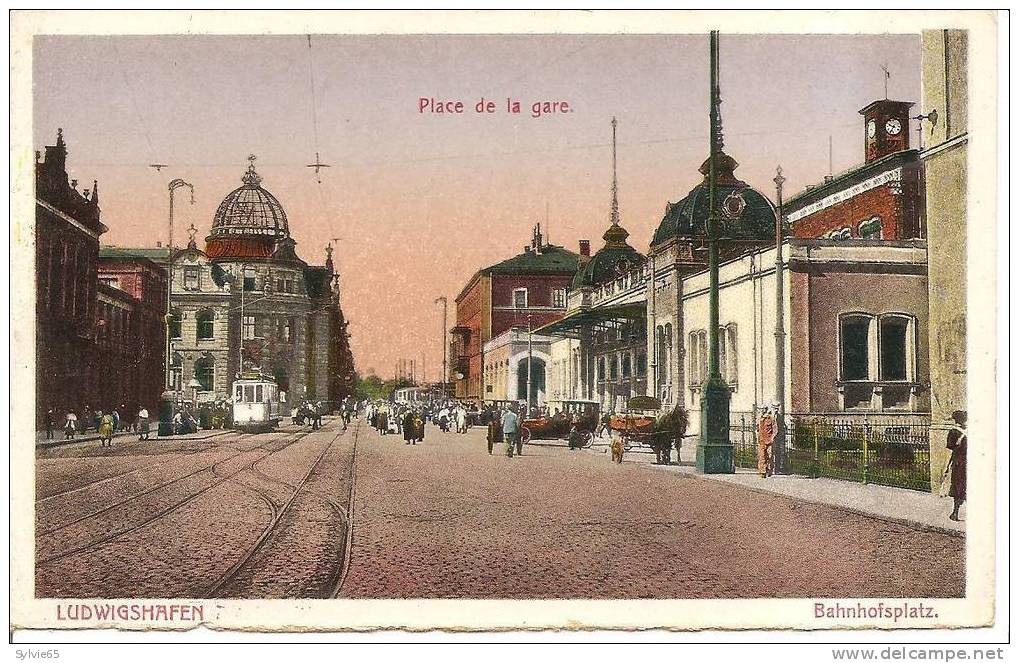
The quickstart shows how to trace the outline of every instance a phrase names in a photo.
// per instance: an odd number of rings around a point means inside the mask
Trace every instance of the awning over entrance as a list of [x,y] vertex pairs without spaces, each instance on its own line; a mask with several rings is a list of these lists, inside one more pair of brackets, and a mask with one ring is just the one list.
[[586,328],[597,329],[604,329],[616,327],[623,323],[631,321],[641,321],[646,319],[646,306],[644,302],[639,302],[584,309],[576,311],[557,321],[534,330],[533,334],[540,334],[566,338],[580,339],[581,331]]

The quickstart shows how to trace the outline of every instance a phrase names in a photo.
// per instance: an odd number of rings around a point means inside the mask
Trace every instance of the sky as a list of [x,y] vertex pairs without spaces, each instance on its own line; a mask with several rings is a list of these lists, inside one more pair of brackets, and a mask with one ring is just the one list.
[[[151,246],[168,240],[168,181],[179,176],[195,185],[195,203],[175,207],[176,245],[192,222],[204,239],[220,201],[238,185],[252,153],[264,187],[282,201],[300,257],[320,265],[331,240],[358,371],[392,377],[397,359],[414,359],[430,381],[439,379],[442,356],[442,309],[434,300],[443,294],[450,299],[449,326],[454,324],[453,300],[475,271],[519,253],[540,221],[552,242],[576,251],[579,239],[590,239],[595,251],[608,224],[611,176],[611,117],[618,118],[619,213],[633,245],[644,253],[668,202],[680,200],[702,179],[697,170],[708,153],[708,35],[342,35],[285,36],[37,36],[33,51],[33,138],[37,151],[54,142],[58,126],[64,130],[70,175],[85,189],[98,179],[106,245]],[[720,76],[725,151],[741,163],[735,174],[774,200],[775,167],[782,165],[787,198],[830,173],[838,173],[863,162],[864,128],[858,109],[885,96],[884,66],[889,68],[888,98],[920,102],[920,35],[721,35]],[[419,112],[420,98],[463,102],[463,114]],[[534,101],[566,101],[570,112],[531,117]],[[495,101],[495,113],[474,113],[480,99]],[[506,98],[520,100],[521,114],[506,113]],[[310,167],[317,153],[324,164],[319,181]]]

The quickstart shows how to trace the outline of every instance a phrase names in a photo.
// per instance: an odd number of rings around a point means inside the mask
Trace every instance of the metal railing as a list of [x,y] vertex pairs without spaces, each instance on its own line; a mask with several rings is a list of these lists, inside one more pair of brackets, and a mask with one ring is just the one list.
[[[824,477],[926,491],[930,490],[930,417],[911,415],[842,416],[809,414],[787,415],[786,440],[787,469],[791,473],[815,478]],[[732,412],[730,422],[730,437],[734,446],[734,465],[743,468],[757,468],[757,427],[755,418],[751,412]]]

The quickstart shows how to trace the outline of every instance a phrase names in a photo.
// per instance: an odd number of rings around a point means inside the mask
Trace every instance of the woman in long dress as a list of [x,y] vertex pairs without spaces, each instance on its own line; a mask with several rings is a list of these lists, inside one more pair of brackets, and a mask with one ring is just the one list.
[[966,427],[967,414],[963,411],[957,411],[952,415],[957,425],[948,432],[947,447],[952,453],[949,463],[951,468],[951,476],[949,494],[953,499],[953,510],[949,517],[952,521],[958,521],[960,508],[966,498],[966,466],[967,444]]
[[101,446],[112,446],[112,438],[115,427],[115,421],[112,414],[103,414],[100,419],[100,423],[98,429],[98,433],[100,438]]

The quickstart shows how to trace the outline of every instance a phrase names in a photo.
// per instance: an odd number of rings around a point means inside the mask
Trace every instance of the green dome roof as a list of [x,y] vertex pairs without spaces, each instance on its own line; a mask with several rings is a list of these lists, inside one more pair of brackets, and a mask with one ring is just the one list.
[[[735,177],[733,172],[738,165],[736,161],[723,152],[719,154],[717,195],[723,237],[746,239],[766,239],[774,236],[776,215],[774,208],[767,197]],[[709,187],[708,180],[709,160],[705,160],[699,170],[705,177],[703,181],[691,190],[686,197],[675,203],[668,203],[662,220],[650,244],[655,246],[677,237],[706,237],[705,225],[709,212]]]
[[603,236],[606,244],[599,250],[584,264],[579,269],[573,281],[573,288],[594,286],[614,279],[621,273],[629,270],[644,261],[644,257],[626,241],[630,234],[620,225],[613,223]]

